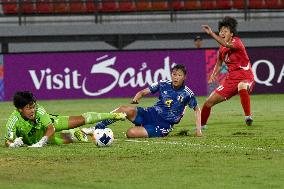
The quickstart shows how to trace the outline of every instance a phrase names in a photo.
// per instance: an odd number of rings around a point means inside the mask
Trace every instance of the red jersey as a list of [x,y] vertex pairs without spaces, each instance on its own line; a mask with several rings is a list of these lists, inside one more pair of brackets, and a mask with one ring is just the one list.
[[251,67],[250,61],[247,54],[246,50],[241,40],[237,37],[233,37],[232,41],[233,48],[229,48],[222,46],[220,46],[219,51],[219,59],[223,60],[226,64],[227,65],[229,74],[228,77],[232,79],[253,79],[253,73]]

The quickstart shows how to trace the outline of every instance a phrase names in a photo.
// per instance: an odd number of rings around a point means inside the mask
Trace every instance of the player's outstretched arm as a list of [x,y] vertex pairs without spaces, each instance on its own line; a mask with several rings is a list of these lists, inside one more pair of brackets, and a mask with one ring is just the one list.
[[48,140],[55,132],[55,127],[51,124],[49,125],[48,126],[44,136],[40,139],[40,141],[28,147],[42,147],[47,144]]
[[151,93],[150,89],[148,88],[146,88],[142,90],[137,93],[136,94],[131,103],[132,104],[139,104],[140,99],[144,96],[149,95],[147,94]]
[[199,107],[198,106],[198,105],[194,108],[195,114],[196,130],[195,129],[196,133],[195,133],[197,137],[201,137],[202,136],[201,125],[201,112]]

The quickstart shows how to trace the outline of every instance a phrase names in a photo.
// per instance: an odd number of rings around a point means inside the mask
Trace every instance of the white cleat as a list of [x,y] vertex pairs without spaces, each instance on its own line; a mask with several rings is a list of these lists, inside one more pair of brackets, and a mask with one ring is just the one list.
[[95,132],[95,128],[94,127],[91,127],[87,128],[82,128],[81,131],[88,135],[91,135]]

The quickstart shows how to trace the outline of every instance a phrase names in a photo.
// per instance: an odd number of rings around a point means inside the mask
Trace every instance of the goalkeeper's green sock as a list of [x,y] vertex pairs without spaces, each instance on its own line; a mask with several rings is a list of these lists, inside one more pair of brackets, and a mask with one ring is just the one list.
[[126,116],[126,114],[124,113],[102,113],[92,112],[88,112],[81,115],[85,118],[85,124],[93,124],[100,121],[109,119],[114,120],[125,120]]

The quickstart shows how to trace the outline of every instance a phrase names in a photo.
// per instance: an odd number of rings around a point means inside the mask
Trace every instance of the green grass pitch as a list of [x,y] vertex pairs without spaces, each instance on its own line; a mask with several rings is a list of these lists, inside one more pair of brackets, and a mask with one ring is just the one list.
[[[86,143],[77,143],[66,145],[51,145],[38,149],[32,149],[25,147],[17,149],[6,149],[3,144],[4,126],[13,107],[11,102],[0,102],[0,135],[1,139],[0,154],[0,189],[44,189],[48,188],[63,189],[105,189],[109,188],[120,189],[136,189],[155,188],[172,189],[176,188],[217,189],[253,189],[284,188],[284,95],[255,95],[251,97],[254,122],[252,127],[245,126],[243,115],[238,95],[229,101],[214,106],[209,122],[208,127],[202,138],[193,137],[194,119],[193,111],[187,109],[186,114],[180,124],[175,126],[175,130],[166,138],[127,140],[124,135],[126,130],[131,126],[130,121],[120,121],[110,126],[114,133],[116,139],[111,147],[105,148],[97,148],[92,142]],[[83,100],[39,101],[49,113],[65,115],[78,115],[86,111],[108,112],[120,105],[129,103],[130,99],[87,99]],[[150,106],[155,102],[155,98],[145,98],[141,101],[140,106]],[[201,106],[205,99],[204,97],[199,97],[199,105]],[[189,130],[188,135],[182,134],[185,129]]]

